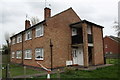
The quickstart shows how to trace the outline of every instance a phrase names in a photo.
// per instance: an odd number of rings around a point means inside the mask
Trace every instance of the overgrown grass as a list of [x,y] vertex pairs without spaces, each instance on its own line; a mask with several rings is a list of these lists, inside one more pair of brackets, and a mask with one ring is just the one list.
[[106,63],[109,64],[120,64],[120,59],[106,59]]
[[[12,77],[24,75],[24,74],[27,75],[35,74],[45,72],[43,71],[39,71],[34,69],[26,68],[26,73],[24,73],[24,67],[19,65],[15,65],[11,64],[9,68],[10,68],[9,72],[10,70],[10,75],[11,79]],[[6,69],[3,69],[2,72],[3,73],[2,77],[5,78],[6,74]],[[6,66],[5,64],[4,67]]]
[[[87,71],[81,70],[71,70],[69,75],[68,71],[67,73],[65,72],[66,73],[61,73],[60,76],[60,78],[70,78],[68,79],[73,78],[118,78],[118,76],[119,70],[118,72],[119,68],[118,70],[118,64],[119,60],[117,59],[112,59],[109,61],[107,58],[107,64],[109,62],[112,64],[116,64],[111,66],[95,69],[97,70],[91,70]],[[51,78],[57,78],[57,74],[53,74],[52,73]],[[38,77],[41,78],[46,78],[46,76],[41,76],[43,77]]]

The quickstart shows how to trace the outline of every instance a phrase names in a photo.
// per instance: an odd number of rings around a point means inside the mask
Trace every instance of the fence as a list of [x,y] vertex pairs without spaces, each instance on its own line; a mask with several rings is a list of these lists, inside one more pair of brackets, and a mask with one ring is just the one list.
[[107,54],[105,55],[107,59],[112,58],[110,59],[115,59],[120,58],[120,54]]

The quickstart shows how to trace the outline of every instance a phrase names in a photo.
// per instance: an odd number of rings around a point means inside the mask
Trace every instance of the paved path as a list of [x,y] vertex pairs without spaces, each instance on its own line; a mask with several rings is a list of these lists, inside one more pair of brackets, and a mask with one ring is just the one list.
[[[90,68],[86,68],[79,66],[75,66],[73,67],[79,70],[94,70],[98,68],[109,66],[114,65],[112,64],[107,64],[105,65],[92,66],[88,67]],[[13,77],[14,78],[26,78],[35,77],[47,75],[47,72],[43,72],[45,73],[41,73],[30,75],[24,75]],[[54,74],[57,73],[58,69],[54,69],[53,72],[52,70],[50,74]],[[64,68],[60,68],[60,73],[64,72]]]

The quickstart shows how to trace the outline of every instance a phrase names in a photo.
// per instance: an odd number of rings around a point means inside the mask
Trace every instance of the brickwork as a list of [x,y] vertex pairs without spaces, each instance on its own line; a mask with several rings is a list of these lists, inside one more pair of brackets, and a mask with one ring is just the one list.
[[[12,62],[17,63],[21,63],[25,65],[27,65],[39,67],[40,66],[36,63],[38,62],[45,66],[45,67],[50,68],[51,68],[51,59],[50,42],[50,38],[53,45],[53,53],[52,58],[53,68],[66,66],[66,61],[71,60],[72,60],[72,55],[71,57],[72,52],[71,41],[72,31],[70,25],[70,24],[78,22],[82,21],[81,20],[73,10],[74,9],[70,8],[69,9],[58,14],[52,17],[46,19],[45,23],[44,24],[44,35],[40,37],[35,38],[35,28],[32,29],[32,39],[30,40],[25,40],[25,31],[22,36],[23,36],[23,42],[14,44],[15,45],[11,45],[11,52],[13,51],[22,50],[23,52],[23,59],[19,59],[19,60],[15,58],[11,59]],[[94,49],[93,56],[93,60],[95,65],[99,64],[103,64],[103,49],[102,36],[102,32],[101,28],[95,26],[94,25],[92,29],[93,37],[93,44],[94,46],[93,51]],[[84,66],[87,67],[89,66],[88,59],[88,46],[87,29],[87,24],[83,23],[82,27],[83,31],[83,38],[84,58]],[[44,59],[42,60],[35,60],[35,49],[38,48],[43,48],[44,50]],[[32,51],[32,59],[24,59],[25,50],[27,49],[31,49]],[[42,22],[41,24],[43,24]]]
[[84,57],[84,67],[88,67],[89,66],[88,59],[88,42],[87,29],[87,24],[85,23],[84,22],[82,26],[83,32],[83,45]]
[[[25,33],[23,34],[23,54],[26,49],[31,49],[32,51],[32,59],[28,60],[27,58],[27,60],[23,59],[25,61],[23,61],[24,63],[23,64],[27,65],[38,66],[36,62],[38,62],[45,66],[46,67],[50,68],[51,66],[50,45],[50,39],[51,39],[53,46],[53,65],[54,69],[56,67],[61,67],[66,65],[66,61],[69,60],[71,60],[71,36],[72,34],[71,29],[69,25],[69,24],[74,23],[80,21],[80,19],[72,9],[71,8],[65,11],[60,14],[56,14],[58,15],[52,17],[52,18],[47,19],[46,24],[45,26],[44,24],[44,35],[42,37],[36,38],[35,35],[35,29],[32,30],[32,39],[30,40],[26,40],[25,42]],[[35,48],[44,48],[44,60],[35,60]],[[14,49],[14,51],[18,50],[20,46],[20,50],[22,47],[22,45],[19,46],[18,48],[18,44],[16,44],[11,46],[11,49]],[[11,60],[14,61],[17,63],[19,63],[18,60],[14,59]],[[18,43],[21,44],[22,44],[22,43]],[[22,60],[21,61],[22,63]]]
[[96,65],[100,64],[104,64],[104,60],[103,51],[103,39],[102,32],[102,28],[96,27],[97,26],[92,26],[93,40],[93,46],[94,44],[93,53],[93,64]]
[[119,49],[120,43],[119,43],[107,36],[104,38],[104,50],[105,54],[107,52],[112,52],[112,54],[116,54],[120,53]]

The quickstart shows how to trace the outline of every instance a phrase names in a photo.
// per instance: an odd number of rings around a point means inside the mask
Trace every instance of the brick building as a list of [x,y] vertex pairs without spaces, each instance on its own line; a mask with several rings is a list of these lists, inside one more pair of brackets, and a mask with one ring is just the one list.
[[120,52],[120,48],[119,50],[120,44],[120,38],[113,36],[105,36],[104,39],[104,53],[107,54],[119,54]]
[[44,11],[44,20],[35,25],[31,26],[30,23],[29,19],[25,21],[25,30],[11,37],[11,62],[16,63],[22,64],[26,65],[39,67],[40,66],[36,63],[38,62],[45,66],[45,67],[50,68],[62,67],[68,65],[80,65],[86,67],[87,67],[90,65],[95,65],[104,64],[103,49],[103,30],[102,32],[103,27],[94,23],[90,22],[86,20],[81,20],[77,14],[76,14],[72,8],[70,8],[66,10],[51,17],[51,9],[47,8],[45,8]]

